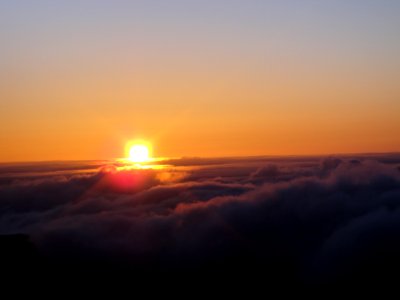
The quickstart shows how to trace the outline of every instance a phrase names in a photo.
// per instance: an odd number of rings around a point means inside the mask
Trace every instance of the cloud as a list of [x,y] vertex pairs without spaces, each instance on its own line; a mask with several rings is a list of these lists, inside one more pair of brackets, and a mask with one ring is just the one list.
[[180,173],[179,167],[163,170],[121,170],[107,167],[91,175],[74,175],[10,183],[0,187],[0,227],[3,234],[21,233],[28,234],[40,253],[53,262],[95,263],[144,270],[200,272],[207,270],[231,276],[248,273],[262,272],[266,278],[298,283],[333,282],[378,277],[373,272],[378,270],[381,277],[390,277],[390,271],[399,266],[400,242],[400,173],[396,162],[383,163],[376,159],[343,157],[302,161],[265,162],[263,167],[253,161],[234,163],[227,168],[216,168],[214,164],[206,166],[202,160],[201,168],[185,169],[185,176],[160,176],[160,172]]
[[272,178],[276,177],[281,174],[280,173],[278,166],[274,164],[271,164],[261,167],[251,174],[251,178],[257,178],[261,177],[266,178]]

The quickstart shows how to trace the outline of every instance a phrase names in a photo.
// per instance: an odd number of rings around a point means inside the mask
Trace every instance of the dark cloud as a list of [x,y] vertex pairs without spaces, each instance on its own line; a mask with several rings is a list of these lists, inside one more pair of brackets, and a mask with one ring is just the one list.
[[171,166],[163,170],[118,170],[116,166],[107,166],[92,174],[80,175],[74,174],[16,181],[0,187],[1,234],[27,234],[41,255],[51,265],[80,268],[98,266],[147,272],[202,274],[210,271],[232,277],[259,273],[268,280],[306,284],[341,282],[390,278],[400,263],[400,175],[395,158],[378,159],[368,158],[340,157],[274,161],[265,160],[262,167],[259,161],[223,161],[221,168],[201,162],[201,167],[191,169]]
[[[336,169],[342,162],[342,160],[338,158],[325,158],[327,159],[323,159],[321,163],[321,169],[324,171],[330,171]],[[357,160],[353,160],[351,161],[355,161]]]
[[277,165],[273,164],[269,164],[258,169],[254,172],[251,174],[251,178],[260,178],[258,177],[267,178],[276,178],[279,174],[280,176],[280,171]]

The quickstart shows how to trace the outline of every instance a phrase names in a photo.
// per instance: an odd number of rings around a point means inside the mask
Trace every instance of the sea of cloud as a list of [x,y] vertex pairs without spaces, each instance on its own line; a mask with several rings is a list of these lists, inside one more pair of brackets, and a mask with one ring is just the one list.
[[[257,273],[276,282],[313,283],[332,283],[393,277],[400,265],[400,155],[358,155],[360,156],[208,159],[185,158],[167,161],[163,169],[143,169],[127,168],[112,162],[91,162],[0,165],[0,222],[1,246],[10,243],[8,236],[23,234],[46,265],[68,268],[73,265],[75,270],[100,269],[179,274],[217,274],[231,277]],[[21,257],[5,257],[12,260]]]

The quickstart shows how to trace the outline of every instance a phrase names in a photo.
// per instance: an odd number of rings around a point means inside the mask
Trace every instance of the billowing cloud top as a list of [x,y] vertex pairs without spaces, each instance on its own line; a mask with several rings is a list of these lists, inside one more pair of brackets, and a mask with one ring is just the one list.
[[53,270],[67,269],[74,265],[74,270],[133,270],[137,272],[159,272],[199,274],[206,272],[234,276],[259,273],[270,280],[298,283],[322,283],[391,278],[393,268],[400,267],[400,156],[396,155],[368,156],[265,158],[201,159],[189,158],[164,162],[168,165],[161,169],[130,169],[120,163],[104,162],[91,162],[20,164],[0,165],[0,246],[8,256],[7,261],[12,264],[29,261],[39,261]]

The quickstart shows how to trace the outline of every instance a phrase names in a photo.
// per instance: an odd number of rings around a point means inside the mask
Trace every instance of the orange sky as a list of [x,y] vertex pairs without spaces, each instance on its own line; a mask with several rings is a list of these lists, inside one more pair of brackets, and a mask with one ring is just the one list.
[[[400,40],[397,34],[399,22],[394,16],[388,16],[391,7],[375,8],[374,20],[347,14],[331,14],[330,9],[320,6],[317,15],[312,9],[306,10],[304,16],[295,16],[277,4],[262,11],[243,6],[246,16],[241,18],[240,6],[217,16],[207,10],[199,14],[190,6],[183,14],[172,15],[173,7],[160,15],[148,12],[147,18],[131,19],[136,11],[131,7],[118,7],[110,12],[102,6],[92,15],[87,7],[76,9],[80,4],[74,2],[64,7],[21,11],[21,7],[6,7],[10,14],[0,32],[0,37],[8,41],[0,60],[0,161],[12,161],[114,158],[124,156],[124,144],[131,139],[140,138],[152,141],[155,156],[226,156],[249,155],[323,154],[354,152],[400,152],[400,58]],[[281,14],[281,19],[267,19],[273,12]],[[331,17],[325,24],[320,14]]]

